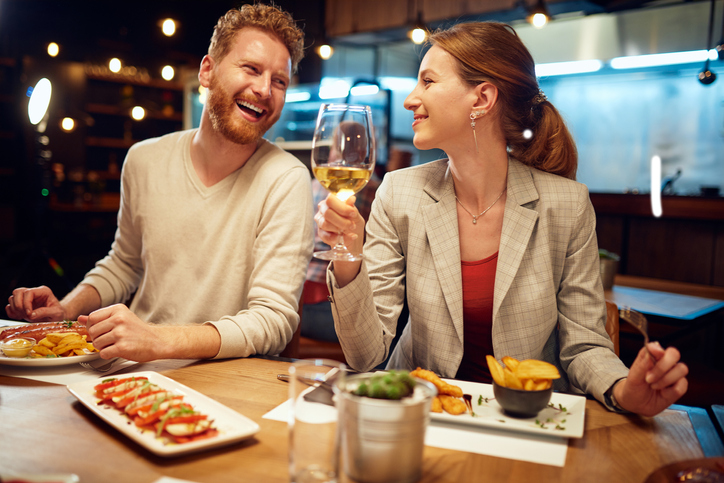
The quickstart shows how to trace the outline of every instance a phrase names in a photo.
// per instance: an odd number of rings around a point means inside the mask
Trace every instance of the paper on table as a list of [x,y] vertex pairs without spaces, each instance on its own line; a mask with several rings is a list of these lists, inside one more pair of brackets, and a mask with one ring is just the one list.
[[612,290],[614,295],[614,301],[619,306],[628,306],[640,312],[652,315],[657,315],[685,320],[691,320],[724,307],[724,301],[693,296],[621,286],[614,286]]
[[[564,467],[568,446],[568,439],[564,438],[503,431],[486,428],[470,427],[431,421],[426,432],[425,444],[429,446],[455,450],[560,467]],[[263,415],[264,419],[286,422],[288,417],[290,399]],[[317,404],[320,419],[325,419],[332,415],[336,414],[336,409],[323,404]]]

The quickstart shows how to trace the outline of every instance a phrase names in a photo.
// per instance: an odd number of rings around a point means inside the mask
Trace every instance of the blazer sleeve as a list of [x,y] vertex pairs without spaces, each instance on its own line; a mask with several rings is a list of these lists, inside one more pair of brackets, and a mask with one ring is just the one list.
[[328,285],[332,301],[332,311],[338,336],[347,361],[357,371],[368,371],[385,361],[396,332],[398,318],[404,305],[405,287],[405,260],[401,241],[390,210],[393,203],[393,195],[390,183],[384,180],[378,189],[366,229],[365,256],[359,273],[355,279],[343,288],[339,287],[334,276],[333,263],[328,270]]
[[575,224],[570,237],[557,297],[560,346],[560,361],[572,385],[607,405],[604,394],[617,380],[627,376],[628,370],[613,351],[613,346],[605,330],[606,311],[600,273],[600,265],[595,227],[595,212],[588,196],[588,190],[582,185],[577,203]]

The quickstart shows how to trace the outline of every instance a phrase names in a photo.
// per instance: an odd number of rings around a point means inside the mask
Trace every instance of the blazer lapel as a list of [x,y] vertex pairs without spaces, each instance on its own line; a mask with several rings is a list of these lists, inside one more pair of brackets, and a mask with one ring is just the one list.
[[493,308],[493,320],[496,320],[498,311],[516,275],[530,238],[538,218],[538,212],[524,206],[528,203],[538,200],[539,196],[528,167],[513,159],[509,159],[507,187],[508,191],[499,250],[495,282]]
[[463,339],[463,320],[461,274],[459,243],[459,235],[457,223],[453,182],[448,165],[443,165],[447,167],[443,177],[441,173],[436,173],[430,179],[424,190],[435,202],[423,207],[424,222],[431,253],[442,292],[454,326],[461,343]]

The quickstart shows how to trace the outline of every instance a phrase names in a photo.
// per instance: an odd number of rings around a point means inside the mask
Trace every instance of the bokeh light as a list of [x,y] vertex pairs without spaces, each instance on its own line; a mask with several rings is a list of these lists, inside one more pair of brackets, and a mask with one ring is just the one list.
[[163,79],[167,80],[168,81],[172,80],[174,78],[175,72],[172,66],[168,65],[167,65],[163,67],[161,74]]
[[176,30],[176,25],[174,20],[169,18],[170,19],[165,19],[162,24],[162,31],[167,37],[173,36]]
[[64,131],[69,132],[73,130],[75,126],[75,122],[72,118],[68,117],[66,117],[62,119],[61,123],[61,127]]
[[56,42],[52,42],[48,44],[47,51],[48,55],[52,57],[56,57],[58,55],[59,51],[59,46]]
[[142,120],[145,116],[145,109],[140,106],[134,106],[131,112],[131,115],[134,120]]
[[120,59],[116,58],[112,58],[109,62],[109,68],[111,72],[116,73],[120,72],[122,65]]

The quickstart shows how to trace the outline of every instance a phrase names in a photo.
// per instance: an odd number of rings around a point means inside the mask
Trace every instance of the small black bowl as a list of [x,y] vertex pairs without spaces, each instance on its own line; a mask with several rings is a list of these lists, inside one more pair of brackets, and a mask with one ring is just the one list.
[[553,391],[552,386],[545,390],[529,391],[509,388],[501,386],[493,382],[494,395],[498,403],[508,415],[521,418],[529,418],[535,416],[548,405]]

